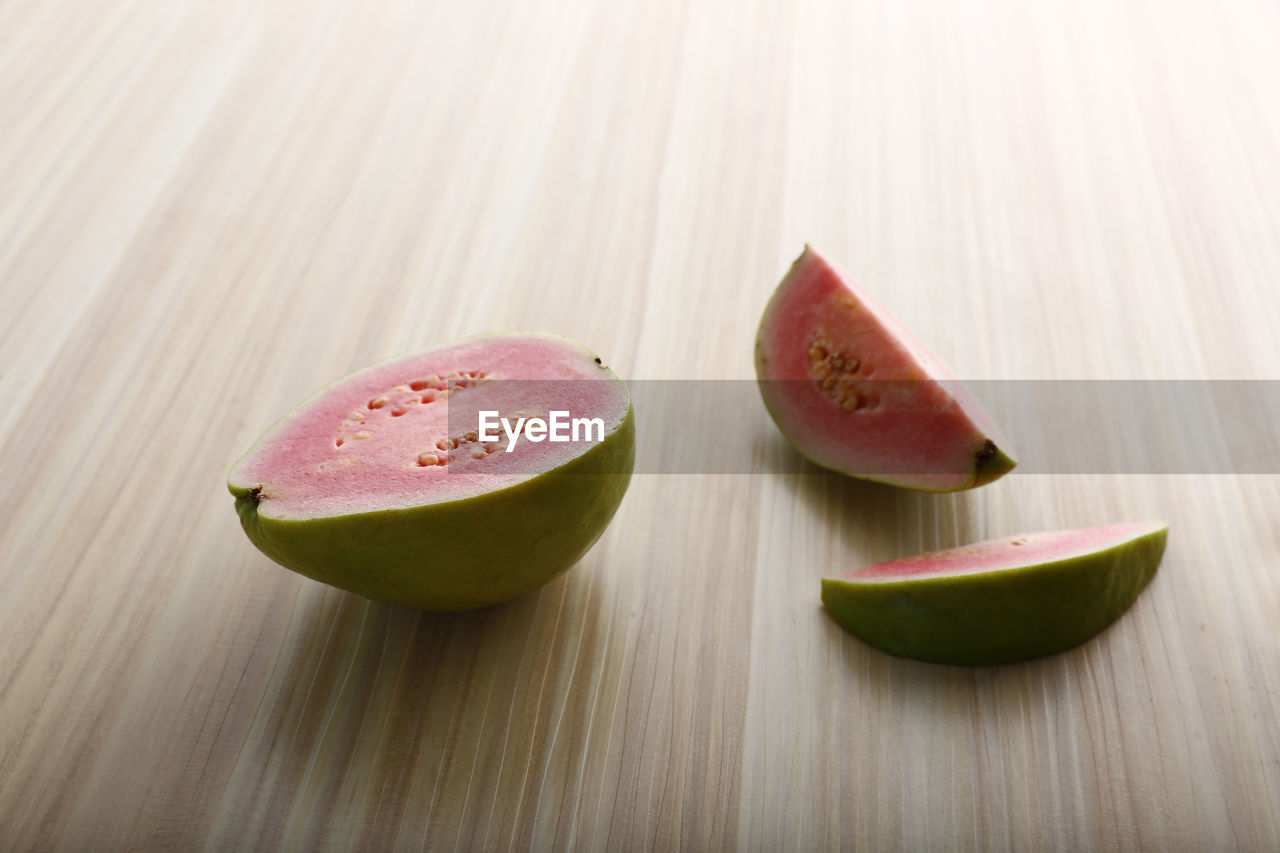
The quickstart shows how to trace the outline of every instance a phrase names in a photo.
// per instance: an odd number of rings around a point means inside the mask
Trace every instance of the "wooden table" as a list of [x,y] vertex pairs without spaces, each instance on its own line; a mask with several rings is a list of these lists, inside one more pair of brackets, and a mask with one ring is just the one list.
[[[891,3],[571,0],[499,3],[200,0],[0,2],[0,626],[0,849],[453,849],[1280,850],[1280,477],[1263,474],[1016,474],[973,493],[932,497],[799,469],[759,405],[728,413],[729,427],[760,437],[769,463],[755,473],[639,474],[607,534],[573,571],[534,594],[487,611],[441,616],[372,603],[301,578],[270,563],[241,534],[224,481],[231,463],[265,427],[312,389],[385,355],[477,332],[540,328],[584,341],[630,379],[751,380],[754,329],[769,292],[806,240],[842,262],[966,379],[1277,379],[1280,357],[1280,6],[1264,2]],[[1172,522],[1170,548],[1157,578],[1119,623],[1079,649],[1028,664],[988,669],[944,668],[885,656],[844,633],[820,610],[818,578],[856,565],[1002,534],[1151,516]]]

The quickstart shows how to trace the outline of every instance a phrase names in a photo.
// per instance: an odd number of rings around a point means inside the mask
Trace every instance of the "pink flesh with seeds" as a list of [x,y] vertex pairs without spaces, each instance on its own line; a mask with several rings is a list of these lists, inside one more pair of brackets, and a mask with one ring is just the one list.
[[572,342],[547,335],[525,334],[476,338],[412,354],[367,368],[321,391],[272,428],[234,468],[230,480],[236,488],[260,489],[259,512],[274,518],[298,519],[408,507],[469,497],[519,483],[561,465],[589,450],[593,443],[519,440],[508,454],[508,436],[500,425],[495,431],[498,441],[480,442],[476,434],[479,410],[495,410],[515,424],[517,416],[547,418],[551,410],[568,411],[573,418],[602,418],[606,437],[621,425],[629,405],[625,386],[585,350]]
[[1164,523],[1151,521],[1100,526],[1075,530],[1032,533],[981,542],[957,548],[874,565],[839,575],[840,580],[872,583],[918,579],[928,577],[947,577],[1013,569],[1074,558],[1115,546],[1164,527]]
[[785,432],[813,451],[814,460],[848,471],[926,475],[931,487],[944,487],[971,477],[975,454],[989,438],[1005,446],[994,424],[971,395],[939,359],[868,294],[854,288],[847,276],[808,246],[768,307],[760,335],[760,374],[776,404],[769,406]]

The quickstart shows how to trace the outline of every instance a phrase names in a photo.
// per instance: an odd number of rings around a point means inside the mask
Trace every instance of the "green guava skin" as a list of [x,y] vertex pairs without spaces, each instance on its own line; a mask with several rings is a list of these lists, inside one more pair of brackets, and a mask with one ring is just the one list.
[[1167,543],[1167,527],[1099,551],[1073,558],[1002,571],[956,576],[937,576],[878,583],[857,583],[829,577],[822,580],[822,602],[836,623],[869,644],[892,655],[936,663],[977,666],[1011,664],[1062,652],[1090,639],[1121,616],[1155,575]]
[[1011,471],[1017,466],[1017,462],[996,445],[992,444],[979,449],[975,454],[974,475],[967,485],[961,487],[961,490],[981,487],[999,479]]
[[601,536],[627,492],[634,463],[635,417],[629,402],[627,413],[617,429],[585,453],[554,469],[516,485],[465,499],[413,507],[301,520],[282,520],[261,516],[253,490],[229,484],[243,529],[253,543],[272,560],[303,575],[374,600],[428,610],[457,611],[491,606],[540,587],[573,566]]

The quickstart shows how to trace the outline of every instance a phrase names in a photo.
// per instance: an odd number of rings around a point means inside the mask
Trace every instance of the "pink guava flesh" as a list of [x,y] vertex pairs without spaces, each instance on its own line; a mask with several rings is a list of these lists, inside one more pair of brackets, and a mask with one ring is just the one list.
[[841,580],[868,583],[883,583],[929,577],[949,577],[1024,568],[1029,566],[1074,559],[1147,535],[1166,526],[1163,522],[1148,521],[1116,524],[1073,530],[1032,533],[981,542],[956,548],[878,564],[854,570],[838,576]]
[[[252,491],[260,516],[294,520],[428,505],[471,497],[521,483],[556,468],[584,452],[590,443],[518,440],[508,453],[508,436],[499,425],[496,441],[480,441],[477,415],[480,410],[497,411],[514,426],[518,417],[548,418],[551,409],[569,412],[572,418],[601,418],[605,437],[616,431],[630,410],[626,390],[596,358],[574,343],[551,335],[523,334],[470,339],[386,361],[358,372],[319,392],[280,422],[233,468],[231,486]],[[578,437],[598,434],[584,425]]]
[[812,248],[807,247],[778,288],[765,311],[757,339],[756,361],[762,396],[774,420],[801,453],[818,464],[848,474],[915,488],[944,491],[973,487],[1001,476],[1016,464],[1004,452],[1005,443],[996,426],[967,389],[933,353],[868,294],[854,287],[849,278]]

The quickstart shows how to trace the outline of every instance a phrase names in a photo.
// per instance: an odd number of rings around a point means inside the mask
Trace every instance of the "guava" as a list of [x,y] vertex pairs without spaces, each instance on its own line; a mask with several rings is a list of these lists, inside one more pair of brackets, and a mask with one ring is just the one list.
[[[432,610],[465,610],[499,603],[541,586],[575,564],[600,537],[625,496],[634,464],[635,424],[627,386],[592,353],[573,341],[546,334],[520,333],[476,337],[404,355],[361,370],[317,392],[269,429],[232,468],[228,482],[243,528],[254,545],[279,564],[314,579],[376,600]],[[487,410],[518,424],[565,412],[589,426],[564,442],[530,431],[513,439],[501,429],[481,431],[476,415]]]
[[776,289],[763,314],[756,339],[755,362],[759,388],[766,407],[783,434],[801,454],[818,465],[851,476],[919,490],[948,492],[978,487],[999,478],[1016,466],[1003,437],[976,399],[939,359],[870,295],[808,245]]
[[829,614],[841,626],[873,646],[894,655],[946,664],[987,665],[1014,663],[1063,651],[1083,643],[1119,618],[1155,574],[1166,546],[1167,524],[1158,520],[1007,537],[867,567],[822,580],[822,601]]

